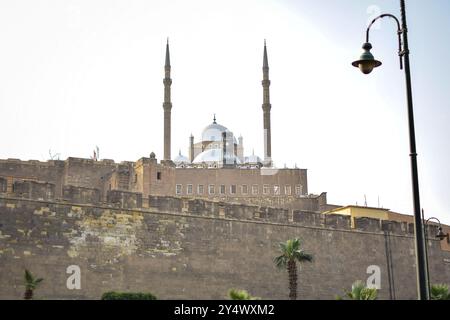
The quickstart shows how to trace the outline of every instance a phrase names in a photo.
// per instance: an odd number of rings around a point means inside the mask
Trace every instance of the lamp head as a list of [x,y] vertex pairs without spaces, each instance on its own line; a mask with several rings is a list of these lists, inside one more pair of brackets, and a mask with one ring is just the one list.
[[442,227],[439,227],[438,229],[438,233],[436,234],[436,238],[439,238],[437,239],[442,240],[449,237],[449,235],[448,233],[446,234],[442,231]]
[[360,69],[362,73],[367,74],[371,73],[374,68],[381,66],[382,63],[374,58],[374,57],[370,51],[372,49],[372,45],[369,43],[364,43],[362,47],[364,51],[363,52],[360,57],[360,59],[353,62],[352,65]]

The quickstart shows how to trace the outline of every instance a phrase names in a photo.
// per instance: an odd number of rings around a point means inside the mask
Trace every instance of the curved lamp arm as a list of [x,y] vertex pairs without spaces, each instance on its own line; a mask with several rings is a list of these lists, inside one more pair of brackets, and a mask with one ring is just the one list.
[[426,226],[427,225],[429,221],[433,219],[437,221],[439,224],[440,227],[441,225],[441,223],[439,219],[435,217],[432,217],[428,218],[425,222]]
[[403,34],[403,30],[401,29],[401,25],[399,20],[398,19],[398,18],[391,14],[383,14],[373,19],[371,23],[369,25],[366,31],[366,43],[369,43],[369,37],[370,29],[375,22],[380,19],[385,17],[389,17],[395,20],[397,24],[397,28],[398,40],[399,50],[398,52],[400,64],[400,69],[403,69],[403,62],[402,58],[405,53],[402,49],[402,42],[401,35]]
[[[447,242],[450,243],[450,237],[449,233],[446,233],[446,234],[442,232],[442,225],[439,219],[435,217],[429,217],[425,222],[425,227],[426,227],[431,219],[436,220],[439,224],[439,231],[436,237],[437,237],[441,240],[447,238]],[[426,228],[425,229],[426,231]]]

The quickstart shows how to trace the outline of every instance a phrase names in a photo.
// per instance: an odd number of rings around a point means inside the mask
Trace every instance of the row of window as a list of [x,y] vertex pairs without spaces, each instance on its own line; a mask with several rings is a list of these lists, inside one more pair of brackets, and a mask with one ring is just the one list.
[[[196,194],[201,195],[205,194],[206,192],[211,195],[216,194],[227,194],[227,189],[225,185],[218,185],[216,191],[216,186],[212,184],[207,185],[207,190],[205,190],[205,186],[202,184],[198,184],[196,190]],[[259,185],[254,184],[250,186],[246,185],[240,185],[240,194],[247,195],[251,192],[252,195],[259,195]],[[281,195],[281,189],[279,185],[275,185],[271,186],[265,183],[262,188],[262,194],[267,195],[273,194],[274,195]],[[194,194],[194,188],[193,184],[187,184],[184,189],[182,184],[176,184],[176,194],[179,195],[185,194],[190,195]],[[228,194],[236,194],[238,189],[238,185],[230,185],[228,189]],[[292,195],[292,189],[291,185],[285,185],[283,195]],[[303,189],[302,185],[295,185],[295,195],[303,195]]]

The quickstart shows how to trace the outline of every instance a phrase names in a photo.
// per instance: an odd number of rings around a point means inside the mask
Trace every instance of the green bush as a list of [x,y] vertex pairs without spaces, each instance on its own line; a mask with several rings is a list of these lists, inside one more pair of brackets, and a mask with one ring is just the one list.
[[111,292],[106,292],[102,295],[101,300],[157,300],[156,296],[150,293],[145,293],[135,292],[137,293],[129,292],[119,292],[109,291]]

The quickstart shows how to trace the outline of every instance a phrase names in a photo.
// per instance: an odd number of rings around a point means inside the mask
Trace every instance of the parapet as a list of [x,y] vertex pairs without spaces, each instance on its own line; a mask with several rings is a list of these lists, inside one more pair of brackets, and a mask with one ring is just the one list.
[[13,196],[21,198],[24,198],[40,200],[53,200],[55,193],[55,185],[50,183],[25,180],[16,180],[13,184]]
[[266,221],[282,223],[289,223],[288,218],[289,210],[287,209],[245,205],[234,203],[228,203],[220,201],[212,201],[200,199],[159,196],[149,196],[149,208],[155,210],[163,212],[182,213],[199,216],[234,219],[241,220],[247,220]]
[[117,207],[124,208],[142,208],[142,193],[138,193],[119,190],[109,190],[107,193],[107,202],[112,205]]
[[0,177],[0,193],[6,193],[7,191],[7,179],[5,178]]
[[115,161],[111,159],[104,159],[97,161],[93,159],[87,158],[83,158],[69,157],[65,162],[69,164],[70,165],[76,164],[83,165],[105,165],[110,166],[115,164]]
[[94,188],[90,188],[80,187],[69,185],[63,186],[63,200],[75,203],[86,204],[96,204],[100,202],[101,196],[100,190]]

